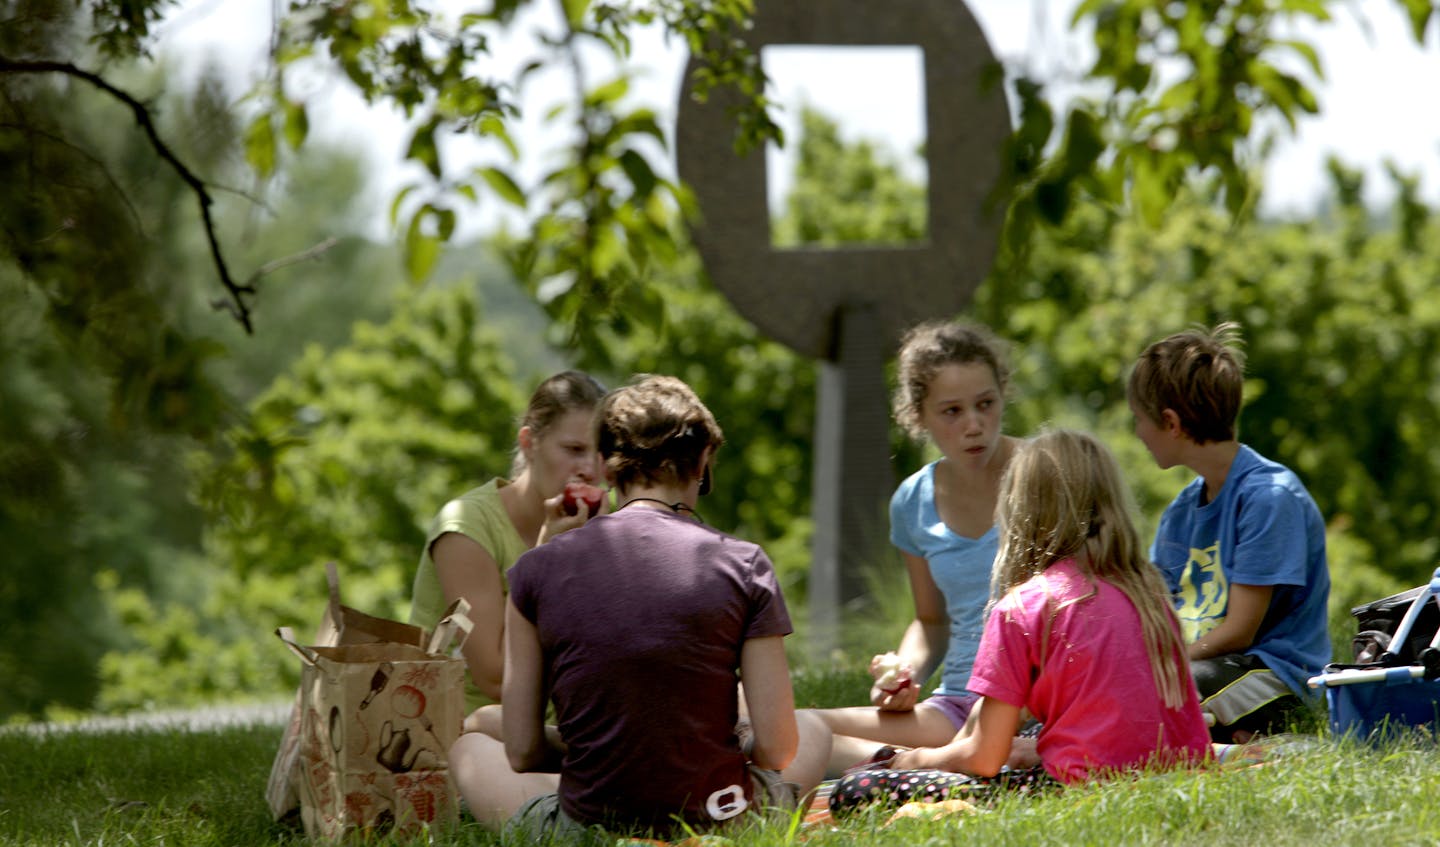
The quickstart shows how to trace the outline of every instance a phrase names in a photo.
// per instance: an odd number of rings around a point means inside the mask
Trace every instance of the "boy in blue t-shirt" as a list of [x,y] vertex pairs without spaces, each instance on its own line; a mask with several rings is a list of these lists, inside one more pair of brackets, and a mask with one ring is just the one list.
[[1326,615],[1329,589],[1324,520],[1307,490],[1293,472],[1237,441],[1234,426],[1242,401],[1243,357],[1237,350],[1238,326],[1227,322],[1210,331],[1193,330],[1176,334],[1147,347],[1130,375],[1127,391],[1137,434],[1162,469],[1182,465],[1199,474],[1164,511],[1150,554],[1171,588],[1204,709],[1214,719],[1212,738],[1221,743],[1242,743],[1255,733],[1285,728],[1287,714],[1312,696],[1304,682],[1331,659]]

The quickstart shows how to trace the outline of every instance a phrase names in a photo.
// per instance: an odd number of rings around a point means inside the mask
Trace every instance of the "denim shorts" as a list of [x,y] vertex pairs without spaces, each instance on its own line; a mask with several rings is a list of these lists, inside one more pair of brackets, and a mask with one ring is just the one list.
[[[615,843],[615,835],[598,826],[587,825],[567,816],[560,806],[558,793],[547,793],[532,798],[524,803],[506,824],[507,843],[583,845],[609,847]],[[746,819],[754,815],[779,820],[787,819],[799,802],[799,785],[783,781],[779,772],[750,765],[749,770],[753,799]],[[712,826],[723,827],[727,821],[718,821]]]

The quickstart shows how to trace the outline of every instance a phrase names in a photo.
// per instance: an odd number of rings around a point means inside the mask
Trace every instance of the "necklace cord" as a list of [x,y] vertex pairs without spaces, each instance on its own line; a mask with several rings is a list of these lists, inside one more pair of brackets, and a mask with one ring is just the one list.
[[658,504],[663,506],[675,513],[687,512],[691,514],[697,522],[704,523],[703,519],[697,511],[683,502],[668,503],[660,499],[648,497],[635,497],[628,500],[616,509],[617,512],[636,502],[649,502]]

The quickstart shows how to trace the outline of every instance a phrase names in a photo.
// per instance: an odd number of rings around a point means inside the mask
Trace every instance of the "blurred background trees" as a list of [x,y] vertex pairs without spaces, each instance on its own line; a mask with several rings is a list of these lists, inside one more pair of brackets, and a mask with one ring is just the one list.
[[[665,134],[613,79],[593,80],[568,117],[576,145],[533,186],[497,167],[449,181],[435,135],[470,120],[503,147],[504,103],[446,100],[442,93],[492,96],[445,74],[405,77],[403,51],[374,53],[406,22],[389,18],[354,49],[381,99],[411,87],[438,119],[421,122],[409,149],[433,180],[393,199],[376,196],[355,153],[305,142],[306,115],[276,87],[264,112],[240,110],[218,79],[184,90],[144,53],[148,30],[166,2],[0,2],[0,339],[0,621],[0,718],[77,709],[122,709],[274,695],[293,683],[293,665],[270,633],[276,625],[313,626],[324,598],[322,563],[340,561],[347,603],[402,617],[425,523],[444,498],[510,466],[515,418],[533,382],[566,365],[588,368],[613,385],[638,372],[670,372],[693,384],[728,433],[705,520],[766,545],[795,607],[803,614],[815,390],[814,365],[758,335],[709,284],[685,237],[687,198],[651,165]],[[1333,627],[1344,642],[1347,606],[1426,580],[1440,553],[1433,517],[1440,452],[1432,437],[1440,410],[1440,301],[1426,295],[1440,272],[1440,231],[1412,175],[1395,172],[1396,207],[1376,213],[1363,208],[1358,175],[1332,164],[1333,201],[1310,220],[1279,222],[1255,217],[1264,144],[1251,128],[1259,115],[1292,117],[1315,100],[1303,81],[1273,70],[1275,51],[1305,52],[1274,35],[1275,3],[1082,3],[1081,19],[1106,22],[1093,75],[1111,94],[1056,110],[1036,81],[1012,80],[1020,112],[1011,148],[1006,249],[969,313],[1014,342],[1015,379],[1008,429],[1022,436],[1049,422],[1097,431],[1119,455],[1150,523],[1187,476],[1158,470],[1133,435],[1122,389],[1128,364],[1147,342],[1191,323],[1242,322],[1250,364],[1241,438],[1299,472],[1330,522]],[[773,227],[780,246],[912,241],[923,228],[925,195],[873,141],[843,138],[827,115],[805,114],[792,192]],[[237,282],[254,284],[252,335],[211,300],[226,301],[192,186],[159,157],[126,103],[73,75],[16,68],[55,57],[94,69],[148,108],[167,147],[209,186],[215,230]],[[458,202],[481,191],[533,214],[521,229],[481,240],[455,234]],[[565,3],[569,38],[602,42],[623,55],[626,20],[606,22],[603,5]],[[720,31],[745,4],[719,4],[719,20],[695,16],[705,3],[670,4],[676,32]],[[877,562],[878,618],[907,604],[902,582]],[[308,24],[317,44],[338,45],[339,9],[315,3]],[[371,207],[393,207],[401,237],[380,242],[365,235]],[[896,433],[892,441],[897,475],[917,467],[925,453]],[[1179,82],[1148,73],[1163,60],[1203,69]],[[752,80],[755,69],[732,57],[716,78]],[[1430,24],[1429,5],[1409,3],[1418,36]],[[771,130],[752,115],[741,131],[754,144]],[[873,651],[879,632],[856,630],[857,652]],[[1166,58],[1138,49],[1149,40],[1174,46]],[[496,3],[495,26],[525,3]]]

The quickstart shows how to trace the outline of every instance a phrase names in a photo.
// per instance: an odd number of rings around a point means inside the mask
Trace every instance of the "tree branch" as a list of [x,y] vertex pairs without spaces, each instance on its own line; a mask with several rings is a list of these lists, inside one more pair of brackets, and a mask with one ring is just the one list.
[[258,269],[246,280],[245,287],[252,288],[260,278],[284,267],[313,259],[318,257],[332,248],[338,243],[338,238],[331,236],[304,250],[288,256],[279,258],[266,263]]
[[254,332],[246,298],[255,294],[256,290],[250,283],[237,284],[232,278],[222,252],[211,211],[213,200],[205,183],[183,164],[161,137],[151,118],[149,109],[133,96],[113,85],[97,74],[80,68],[68,62],[16,60],[0,54],[0,73],[57,73],[84,81],[106,93],[128,106],[158,156],[170,165],[197,197],[212,257],[221,281],[230,296],[229,301],[219,301],[216,305],[229,311],[243,326],[248,335]]

